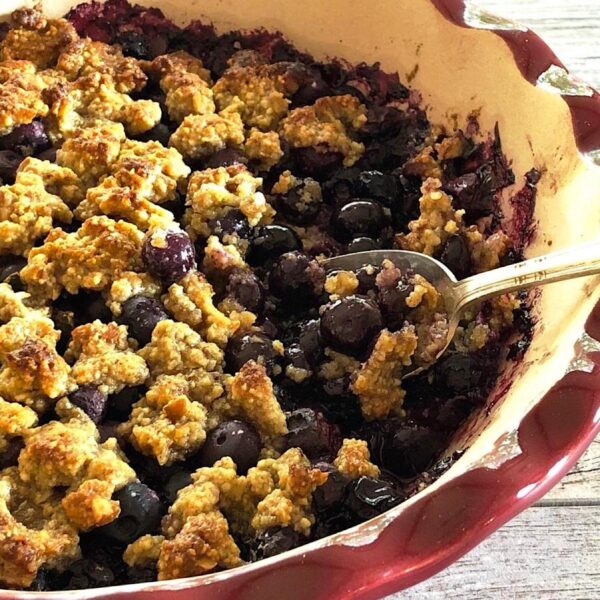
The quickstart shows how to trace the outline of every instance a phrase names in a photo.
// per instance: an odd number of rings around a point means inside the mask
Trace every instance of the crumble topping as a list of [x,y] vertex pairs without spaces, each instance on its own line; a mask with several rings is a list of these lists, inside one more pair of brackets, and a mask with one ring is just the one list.
[[351,479],[357,479],[362,476],[373,477],[379,477],[380,473],[380,469],[370,461],[370,454],[368,448],[367,442],[359,439],[347,438],[343,442],[333,463],[340,473]]
[[126,327],[113,322],[106,324],[97,321],[79,326],[72,331],[71,340],[66,355],[67,359],[74,361],[70,375],[79,386],[93,383],[103,394],[117,393],[127,386],[142,385],[149,375],[148,368],[143,358],[136,354],[134,345],[128,340]]
[[33,9],[23,9],[12,12],[12,27],[0,44],[0,59],[5,60],[29,60],[41,69],[55,66],[61,51],[78,37],[72,25],[64,19],[47,19],[43,14],[39,6]]
[[213,302],[214,290],[202,273],[196,271],[189,273],[177,283],[171,285],[163,299],[164,305],[176,319],[200,332],[205,339],[222,347],[226,345],[227,341],[240,326],[240,321],[229,317],[218,309]]
[[286,419],[274,393],[272,381],[268,376],[264,366],[250,359],[231,380],[228,398],[228,409],[234,414],[242,417],[253,423],[264,437],[271,437],[287,433]]
[[175,148],[186,158],[194,159],[206,157],[228,146],[237,147],[241,146],[244,140],[243,124],[238,113],[228,110],[219,113],[201,114],[191,114],[184,117],[182,123],[172,135],[169,144]]
[[0,254],[18,254],[27,255],[37,240],[47,234],[52,228],[54,220],[67,224],[72,221],[72,214],[68,206],[58,197],[46,191],[42,178],[35,174],[28,172],[19,172],[13,185],[0,187]]
[[401,376],[403,367],[410,365],[412,356],[417,346],[417,336],[413,326],[408,326],[397,332],[391,332],[384,329],[378,337],[372,352],[357,374],[352,384],[352,388],[359,398],[362,413],[365,419],[369,420],[385,418],[392,412],[398,412],[401,408],[405,393],[401,386]]
[[142,399],[134,405],[129,420],[121,425],[118,431],[129,440],[135,448],[144,454],[154,457],[160,465],[171,464],[178,460],[183,460],[201,447],[206,437],[206,410],[200,403],[190,399],[189,385],[184,376],[171,376],[167,375],[158,377],[157,381]]
[[239,549],[229,532],[228,522],[222,514],[216,511],[193,516],[186,520],[185,524],[173,539],[167,539],[162,543],[158,563],[158,580],[179,578],[202,574],[211,571],[216,567],[231,568],[241,564]]
[[141,349],[138,353],[147,363],[152,381],[156,381],[160,375],[182,375],[187,381],[190,387],[191,398],[207,406],[223,394],[223,353],[216,344],[204,341],[201,336],[186,324],[169,320],[163,320],[157,324],[153,332],[151,342]]
[[114,81],[116,90],[121,93],[128,93],[141,90],[146,84],[147,78],[140,66],[139,61],[131,57],[125,57],[118,46],[112,46],[100,41],[94,41],[88,38],[81,38],[75,40],[65,48],[58,58],[56,68],[63,73],[69,81],[74,81],[81,77],[96,73],[107,75]]
[[60,335],[54,328],[53,321],[38,311],[32,311],[21,317],[14,317],[0,327],[0,362],[3,366],[0,372],[0,396],[7,400],[20,403],[31,407],[39,413],[43,412],[52,401],[69,392],[73,387],[70,377],[70,368],[56,350],[56,344]]
[[213,88],[215,101],[220,110],[228,109],[237,112],[247,127],[255,127],[261,130],[270,130],[275,128],[288,111],[289,100],[285,97],[286,87],[286,78],[277,72],[272,65],[240,66],[235,64],[228,68],[216,82]]
[[[48,112],[48,107],[40,98],[39,86],[44,84],[35,75],[32,77],[22,73],[21,77],[10,79],[0,84],[0,135],[5,135],[18,126],[31,123],[34,119],[45,116]],[[33,78],[35,85],[30,85]]]
[[83,198],[85,194],[85,190],[78,176],[72,170],[67,167],[63,167],[45,160],[41,160],[33,157],[27,157],[20,163],[17,173],[17,180],[19,173],[25,173],[37,176],[42,180],[42,184],[47,193],[58,197],[63,201],[71,208],[75,207]]
[[366,108],[354,96],[345,95],[319,98],[314,105],[293,109],[281,124],[281,135],[292,148],[300,148],[313,147],[320,151],[340,152],[344,157],[344,166],[352,166],[364,152],[364,145],[352,139],[351,134],[359,130],[366,123]]
[[327,277],[324,286],[326,292],[333,298],[330,299],[334,300],[339,297],[349,296],[355,294],[358,288],[359,282],[356,274],[350,271],[340,271],[329,274]]
[[137,268],[141,270],[141,247],[143,235],[135,226],[121,221],[115,221],[104,216],[88,218],[75,233],[66,233],[58,228],[51,230],[42,246],[32,249],[28,257],[28,265],[21,271],[21,276],[33,294],[42,298],[56,299],[64,287],[71,294],[77,293],[81,288],[98,291],[104,289],[122,272]]
[[92,127],[75,129],[64,142],[57,152],[57,163],[72,170],[88,188],[94,185],[104,176],[108,174],[112,164],[116,161],[120,153],[122,143],[125,139],[125,132],[121,123],[105,122]]
[[151,187],[152,183],[145,178],[143,168],[137,169],[119,170],[115,175],[105,178],[98,186],[88,189],[86,197],[74,211],[75,216],[82,221],[97,215],[105,215],[117,219],[122,219],[131,223],[143,231],[155,228],[167,228],[173,224],[174,218],[172,213],[149,199],[153,196]]
[[256,163],[261,171],[267,171],[277,164],[284,154],[281,145],[279,135],[274,131],[263,132],[256,128],[251,128],[248,134],[244,146],[244,150],[248,158]]
[[157,298],[161,295],[162,285],[147,273],[138,273],[128,271],[120,273],[113,281],[107,292],[107,297],[106,304],[117,318],[121,313],[122,309],[122,305],[125,301],[134,296],[140,295],[152,298]]
[[188,191],[187,209],[185,217],[188,232],[194,237],[210,235],[209,221],[224,215],[233,208],[239,209],[246,217],[250,225],[266,224],[270,222],[275,212],[267,202],[262,192],[258,191],[262,184],[262,178],[253,176],[244,165],[237,165],[204,170],[193,173],[189,180]]
[[419,202],[420,210],[420,217],[408,223],[409,234],[396,234],[396,240],[401,248],[426,254],[431,255],[438,249],[449,236],[460,231],[465,210],[454,210],[451,197],[441,190],[441,183],[439,179],[427,178],[423,184],[421,190],[423,194]]

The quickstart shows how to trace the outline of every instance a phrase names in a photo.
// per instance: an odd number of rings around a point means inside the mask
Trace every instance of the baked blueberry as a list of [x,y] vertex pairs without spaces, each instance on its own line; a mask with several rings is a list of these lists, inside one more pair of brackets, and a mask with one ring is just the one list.
[[0,268],[0,282],[8,283],[15,291],[24,291],[24,286],[20,278],[19,274],[21,270],[27,263],[25,258],[18,256],[12,256],[7,258],[3,265]]
[[120,392],[110,395],[107,400],[107,417],[122,421],[126,420],[130,414],[133,404],[139,400],[145,393],[145,386],[136,386],[134,387],[125,387]]
[[238,475],[244,474],[257,463],[262,445],[260,437],[254,426],[242,420],[230,420],[221,423],[209,433],[204,444],[199,453],[198,459],[200,466],[211,466],[219,459],[229,456],[236,463]]
[[492,213],[494,206],[494,195],[495,191],[494,176],[491,166],[483,165],[475,172],[462,175],[448,182],[444,185],[444,189],[454,197],[454,206],[465,210],[465,215],[467,219],[471,221],[483,216],[486,216]]
[[8,134],[0,138],[0,146],[5,150],[11,150],[17,152],[23,156],[30,156],[39,153],[49,148],[50,143],[44,127],[41,121],[34,120],[31,123],[18,126]]
[[174,473],[167,481],[163,488],[163,494],[170,506],[176,499],[178,492],[185,487],[191,484],[193,480],[191,474],[187,471],[181,470]]
[[0,150],[0,181],[5,185],[14,183],[18,168],[23,159],[22,155],[18,154],[11,150]]
[[222,216],[216,218],[209,221],[208,226],[212,234],[217,236],[222,242],[224,236],[233,235],[246,240],[250,235],[251,229],[246,216],[239,209],[231,209]]
[[281,356],[273,346],[273,341],[260,332],[246,333],[248,334],[235,335],[231,337],[227,345],[225,353],[225,359],[228,372],[235,373],[239,371],[245,363],[251,360],[255,361],[263,365],[271,375],[280,370]]
[[288,432],[284,437],[284,444],[286,448],[299,447],[309,459],[330,458],[334,457],[341,444],[341,439],[339,429],[327,420],[322,413],[309,408],[301,408],[290,413],[286,417]]
[[171,132],[168,126],[164,123],[159,123],[149,130],[135,137],[137,139],[144,142],[152,141],[156,141],[167,147],[169,143]]
[[137,59],[148,60],[154,58],[151,54],[149,44],[145,36],[135,31],[123,31],[118,34],[115,39],[115,42],[119,43],[123,52],[126,56],[131,56]]
[[281,225],[267,225],[256,229],[252,237],[249,251],[247,259],[250,264],[254,266],[260,266],[268,261],[272,261],[276,259],[284,253],[299,250],[302,245],[298,236],[291,228]]
[[367,477],[363,476],[351,482],[348,487],[348,492],[344,503],[346,508],[360,521],[368,520],[386,511],[400,503],[404,499],[399,493],[397,489],[390,483],[381,479]]
[[226,294],[237,302],[247,310],[256,314],[260,314],[263,309],[265,301],[265,292],[264,287],[259,278],[250,269],[235,269],[229,276],[226,287]]
[[257,536],[255,547],[253,554],[254,561],[275,556],[299,546],[303,544],[303,537],[291,527],[278,528],[280,527],[266,530]]
[[472,262],[469,250],[463,237],[459,235],[452,235],[446,240],[439,258],[441,262],[445,264],[453,273],[458,280],[462,279],[466,277],[470,274],[472,266]]
[[363,236],[354,238],[351,242],[349,242],[346,249],[347,253],[353,253],[362,252],[379,249],[380,247],[378,242],[372,238]]
[[123,302],[122,309],[121,320],[128,328],[129,335],[135,339],[141,347],[150,342],[154,328],[161,321],[169,318],[161,302],[157,299],[139,295],[130,298]]
[[358,293],[365,294],[370,291],[374,291],[376,288],[376,278],[380,271],[380,268],[372,265],[367,265],[362,267],[355,272],[358,280]]
[[381,312],[377,305],[372,301],[359,296],[349,296],[338,300],[326,307],[321,317],[320,333],[325,343],[338,351],[353,355],[360,355],[364,353],[373,339],[383,328],[383,322]]
[[283,254],[274,264],[269,274],[269,289],[272,294],[287,304],[298,306],[305,306],[315,301],[322,292],[325,279],[325,274],[324,270],[317,261],[298,251]]
[[69,399],[73,405],[78,407],[96,424],[101,422],[106,412],[107,399],[105,395],[99,391],[97,387],[92,385],[82,385],[77,390],[70,394]]
[[148,234],[145,239],[142,250],[142,259],[148,272],[162,281],[167,285],[178,281],[188,272],[195,267],[195,252],[194,247],[188,235],[184,231],[172,229],[174,230],[157,230]]
[[82,589],[88,589],[113,585],[115,582],[115,575],[109,567],[92,559],[82,558],[69,565],[66,571],[60,575],[61,586],[59,589],[73,590]]
[[292,165],[292,172],[296,173],[301,176],[308,176],[317,179],[325,178],[342,164],[343,157],[341,153],[328,150],[328,149],[320,149],[310,146],[301,148],[294,148],[290,150],[290,158]]
[[325,483],[317,487],[313,494],[313,505],[317,513],[333,510],[339,507],[345,497],[349,479],[329,463],[317,463],[315,466],[321,470],[328,473],[328,477]]
[[385,216],[381,204],[375,201],[366,199],[362,199],[352,201],[344,205],[335,212],[332,219],[332,223],[335,235],[341,241],[347,241],[357,237],[377,237],[380,233],[385,223]]
[[242,151],[235,148],[229,147],[218,151],[211,155],[206,164],[207,169],[208,168],[228,167],[237,164],[247,164],[248,159]]
[[385,173],[375,170],[370,171],[365,171],[361,172],[358,178],[358,183],[360,187],[360,191],[364,196],[378,200],[385,206],[390,207],[396,203],[401,195],[401,188],[397,177],[391,173]]
[[411,426],[407,424],[403,427],[388,431],[381,455],[381,461],[384,466],[401,479],[412,479],[427,470],[438,456],[443,448],[444,438],[428,427]]
[[19,455],[24,446],[24,442],[22,438],[18,437],[13,437],[8,439],[2,452],[0,452],[0,470],[17,465]]
[[120,544],[129,544],[143,535],[155,532],[158,528],[163,510],[158,494],[143,483],[135,482],[127,485],[113,494],[113,499],[118,501],[120,506],[120,514],[114,521],[96,530],[109,539]]
[[481,382],[485,373],[485,365],[481,364],[476,355],[469,353],[447,353],[438,360],[435,364],[433,374],[435,384],[440,387],[445,391],[455,394],[460,394],[467,393],[471,390],[476,389]]
[[408,282],[407,277],[402,277],[395,285],[383,286],[379,287],[377,299],[386,324],[391,329],[399,329],[402,325],[405,319],[406,315],[410,309],[406,302],[407,299],[414,290],[414,286]]
[[321,208],[321,193],[317,183],[313,179],[307,178],[308,179],[302,180],[285,194],[275,196],[274,199],[279,210],[285,217],[290,222],[297,225],[307,225],[314,222]]

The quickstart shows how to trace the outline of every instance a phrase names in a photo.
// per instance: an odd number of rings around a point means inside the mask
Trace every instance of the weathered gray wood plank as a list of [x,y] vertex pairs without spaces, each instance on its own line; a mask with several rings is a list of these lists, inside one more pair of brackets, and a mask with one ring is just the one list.
[[600,87],[600,1],[591,0],[475,0],[475,4],[489,11],[522,23],[540,34],[549,44],[569,69],[575,74],[596,87]]
[[461,600],[465,599],[488,600],[597,600],[600,596],[600,507],[535,507],[525,512],[502,528],[461,560],[439,575],[389,599],[400,600]]
[[[462,559],[435,577],[407,591],[392,596],[387,600],[446,600],[471,598],[479,600],[597,600],[600,596],[600,439],[598,439],[561,483],[536,505],[506,525]],[[523,23],[542,35],[573,74],[600,88],[600,0],[476,0],[476,4],[492,12]]]
[[577,464],[565,478],[538,503],[546,505],[559,503],[562,502],[577,501],[589,503],[598,502],[600,505],[600,439],[597,439],[591,446]]

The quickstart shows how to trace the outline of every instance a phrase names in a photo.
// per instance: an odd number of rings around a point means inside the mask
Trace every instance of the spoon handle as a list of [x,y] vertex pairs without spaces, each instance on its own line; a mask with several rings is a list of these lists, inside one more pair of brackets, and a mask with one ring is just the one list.
[[459,311],[475,301],[479,301],[508,292],[528,289],[549,283],[600,273],[600,241],[580,245],[472,276],[458,282],[454,287],[455,311]]

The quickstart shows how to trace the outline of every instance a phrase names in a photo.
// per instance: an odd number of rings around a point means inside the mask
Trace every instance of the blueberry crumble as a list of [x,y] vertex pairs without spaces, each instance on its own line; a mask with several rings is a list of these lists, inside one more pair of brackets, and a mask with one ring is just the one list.
[[[376,64],[319,61],[293,47],[281,34],[260,30],[217,33],[211,25],[195,21],[181,29],[157,10],[110,0],[77,5],[62,19],[46,19],[39,7],[15,11],[0,35],[0,584],[9,588],[39,590],[76,589],[195,576],[270,557],[360,523],[394,507],[438,477],[452,462],[449,443],[471,415],[484,405],[504,355],[514,358],[526,348],[531,325],[526,297],[510,294],[483,303],[466,313],[449,351],[425,374],[400,382],[405,367],[431,361],[444,339],[448,320],[438,291],[421,275],[390,262],[326,274],[321,261],[334,255],[383,248],[402,248],[438,257],[460,278],[520,260],[525,238],[504,230],[499,196],[516,179],[501,148],[500,133],[479,134],[475,120],[453,132],[429,122],[418,95]],[[531,170],[520,193],[533,208],[538,173]],[[528,230],[533,212],[529,209],[521,230]]]

